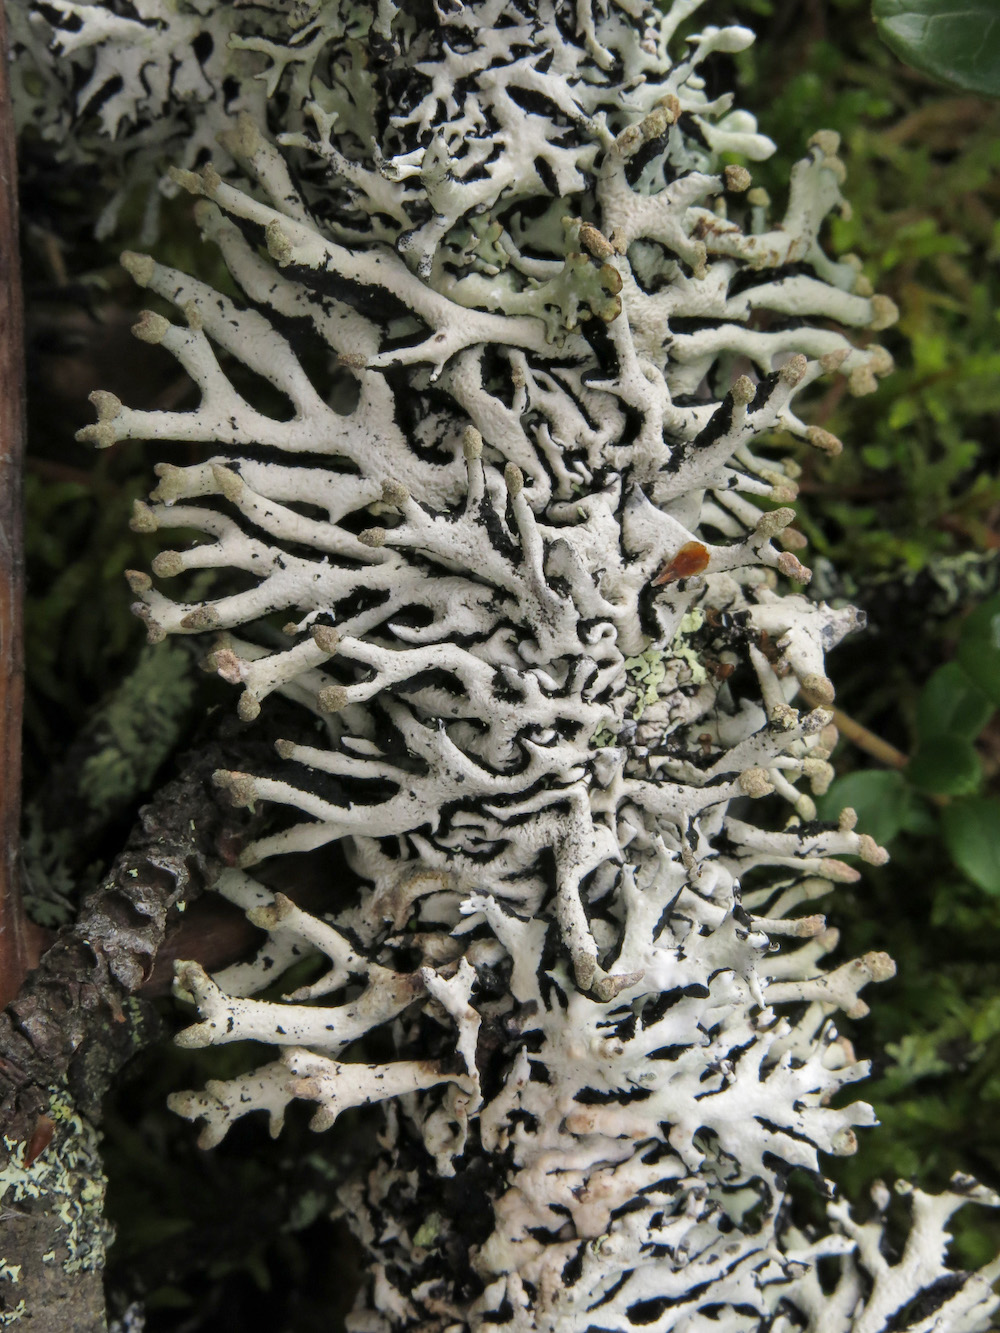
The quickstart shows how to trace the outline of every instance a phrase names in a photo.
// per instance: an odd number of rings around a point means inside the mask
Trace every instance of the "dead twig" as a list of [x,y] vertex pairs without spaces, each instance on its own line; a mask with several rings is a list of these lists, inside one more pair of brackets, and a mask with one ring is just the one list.
[[[891,768],[904,769],[909,762],[909,756],[865,727],[839,708],[833,708],[833,724],[843,738],[875,759],[881,764]],[[810,708],[829,707],[824,701],[809,691],[803,691],[803,698]]]
[[834,724],[842,737],[887,767],[902,769],[910,762],[908,756],[839,709],[834,708]]

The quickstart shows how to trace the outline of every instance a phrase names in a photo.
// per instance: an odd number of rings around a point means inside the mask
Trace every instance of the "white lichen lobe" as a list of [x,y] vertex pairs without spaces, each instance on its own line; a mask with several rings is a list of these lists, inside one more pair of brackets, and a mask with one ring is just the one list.
[[[273,771],[217,773],[235,803],[289,811],[218,886],[268,935],[259,956],[213,976],[182,964],[177,987],[199,1010],[183,1046],[255,1039],[276,1049],[256,1072],[172,1099],[214,1145],[238,1116],[263,1110],[276,1134],[292,1101],[311,1102],[320,1129],[349,1107],[386,1103],[380,1156],[343,1200],[372,1266],[349,1327],[359,1333],[406,1329],[823,1331],[986,1329],[994,1274],[951,1275],[944,1264],[947,1218],[964,1198],[989,1199],[964,1180],[939,1199],[913,1192],[914,1229],[897,1265],[882,1256],[880,1218],[860,1224],[834,1199],[826,1232],[795,1230],[785,1188],[793,1168],[820,1176],[823,1154],[851,1154],[872,1108],[836,1095],[867,1072],[835,1024],[866,1013],[862,990],[894,972],[883,952],[823,968],[838,939],[813,904],[885,854],[852,823],[817,824],[814,800],[831,781],[828,652],[859,620],[789,589],[810,579],[793,519],[797,465],[761,454],[760,437],[779,430],[831,455],[841,442],[799,418],[798,405],[821,375],[844,374],[852,393],[870,392],[892,359],[841,331],[885,329],[895,311],[818,240],[826,215],[843,205],[837,135],[816,134],[778,218],[751,172],[772,146],[729,95],[709,99],[701,66],[752,41],[746,28],[705,26],[682,42],[676,32],[700,5],[493,0],[435,6],[327,0],[285,9],[228,10],[233,49],[258,59],[272,109],[230,123],[222,143],[249,185],[212,166],[173,173],[246,298],[239,303],[143,255],[123,259],[136,281],[180,311],[178,323],[146,312],[134,332],[173,354],[201,390],[193,410],[140,413],[104,393],[84,437],[103,447],[126,437],[213,445],[202,463],[158,465],[159,485],[133,518],[139,531],[195,530],[203,540],[162,554],[129,582],[151,636],[221,631],[206,665],[240,689],[239,717],[251,723],[278,691],[315,715],[311,742],[280,741]],[[363,888],[356,903],[313,916],[246,873],[269,857],[337,844]],[[221,571],[209,600],[159,590],[205,570]],[[226,371],[234,358],[269,388],[249,400]],[[291,995],[254,998],[308,958]],[[395,1057],[371,1060],[365,1036],[384,1028]],[[87,28],[104,11],[59,3]],[[833,1290],[816,1265],[840,1264]]]

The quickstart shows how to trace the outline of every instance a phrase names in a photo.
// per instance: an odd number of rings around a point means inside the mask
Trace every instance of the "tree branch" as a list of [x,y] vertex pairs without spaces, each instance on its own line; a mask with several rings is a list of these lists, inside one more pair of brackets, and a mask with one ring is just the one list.
[[186,902],[201,893],[259,830],[260,816],[233,809],[212,784],[212,772],[246,751],[239,727],[229,723],[225,736],[212,739],[188,756],[178,778],[164,786],[142,811],[125,848],[100,886],[84,900],[77,922],[62,932],[0,1018],[0,1165],[4,1165],[4,1256],[9,1269],[18,1273],[16,1287],[0,1292],[0,1321],[21,1311],[41,1333],[101,1333],[106,1328],[102,1282],[105,1248],[111,1233],[103,1217],[104,1181],[95,1127],[102,1098],[123,1065],[144,1046],[162,1035],[162,1025],[149,1001],[133,998],[151,972],[158,948]]
[[121,1065],[145,1041],[134,1030],[144,1022],[140,1004],[124,1010],[150,974],[169,922],[178,920],[182,905],[212,884],[226,864],[234,864],[245,841],[257,831],[262,816],[234,810],[212,784],[212,772],[246,753],[246,741],[232,725],[233,738],[216,737],[188,756],[177,779],[166,784],[142,810],[125,848],[100,886],[85,899],[76,923],[62,932],[0,1018],[0,1128],[10,1142],[30,1142],[38,1117],[44,1114],[51,1087],[65,1079],[79,1111],[96,1117],[101,1099]]

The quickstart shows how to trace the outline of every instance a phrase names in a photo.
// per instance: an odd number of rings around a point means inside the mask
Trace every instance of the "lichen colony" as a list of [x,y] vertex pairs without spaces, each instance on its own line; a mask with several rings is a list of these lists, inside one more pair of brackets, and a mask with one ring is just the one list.
[[[314,743],[279,742],[279,774],[217,773],[237,804],[270,803],[285,814],[218,886],[268,937],[259,956],[214,976],[186,963],[177,982],[200,1016],[179,1038],[187,1047],[253,1039],[278,1049],[255,1073],[172,1099],[214,1145],[238,1116],[265,1111],[276,1134],[290,1101],[313,1102],[318,1130],[349,1107],[383,1102],[379,1157],[344,1190],[344,1207],[371,1263],[350,1327],[357,1333],[407,1329],[841,1331],[987,1329],[997,1268],[958,1276],[945,1266],[948,1216],[968,1197],[991,1197],[965,1178],[940,1198],[911,1191],[912,1228],[902,1253],[883,1254],[884,1186],[864,1224],[833,1198],[825,1228],[795,1224],[785,1190],[793,1167],[821,1178],[822,1154],[850,1154],[872,1110],[840,1092],[867,1072],[837,1028],[837,1011],[863,1016],[862,988],[893,973],[886,953],[823,967],[838,938],[811,906],[883,854],[845,812],[837,827],[816,822],[812,796],[828,785],[832,688],[823,660],[859,617],[809,599],[792,508],[797,468],[758,441],[779,430],[830,453],[840,442],[796,413],[811,384],[836,374],[864,394],[892,364],[872,335],[892,323],[894,308],[820,243],[825,218],[844,204],[836,135],[814,134],[778,212],[750,175],[772,146],[714,80],[753,35],[741,26],[694,26],[697,1],[490,0],[179,7],[148,1],[128,12],[48,0],[49,37],[114,122],[122,161],[171,149],[187,156],[171,180],[194,195],[202,234],[222,252],[239,300],[140,254],[124,256],[134,280],[177,308],[177,320],[147,312],[134,331],[173,354],[201,391],[192,411],[136,412],[101,391],[85,438],[104,448],[126,438],[205,444],[203,462],[157,465],[158,485],[133,520],[141,530],[200,534],[130,578],[151,638],[217,631],[210,665],[240,689],[239,717],[251,724],[277,690],[315,715]],[[362,892],[313,916],[253,877],[268,859],[340,845]],[[307,956],[323,962],[284,1000],[253,998]],[[182,50],[183,94],[155,81],[169,49]],[[208,598],[168,590],[203,570],[221,571]],[[222,151],[202,163],[216,128]]]

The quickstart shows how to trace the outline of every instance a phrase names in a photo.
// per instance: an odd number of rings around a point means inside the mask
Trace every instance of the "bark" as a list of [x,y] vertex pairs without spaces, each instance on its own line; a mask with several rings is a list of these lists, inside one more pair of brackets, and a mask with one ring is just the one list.
[[133,998],[151,973],[158,949],[187,901],[198,896],[238,854],[246,838],[254,833],[260,817],[234,810],[212,785],[211,774],[247,751],[240,729],[233,726],[188,756],[177,779],[165,785],[141,812],[126,846],[102,884],[84,902],[76,924],[62,932],[0,1018],[0,1126],[3,1132],[0,1177],[4,1237],[0,1292],[0,1320],[22,1308],[36,1333],[96,1333],[104,1327],[102,1280],[104,1250],[111,1233],[103,1218],[103,1183],[96,1128],[103,1095],[128,1058],[163,1031],[149,1000]]
[[23,602],[24,568],[21,475],[22,471],[24,419],[23,314],[19,261],[16,154],[8,82],[8,62],[5,19],[0,9],[0,1005],[16,995],[27,969],[27,943],[20,879],[19,836],[20,810],[21,724],[23,705]]

